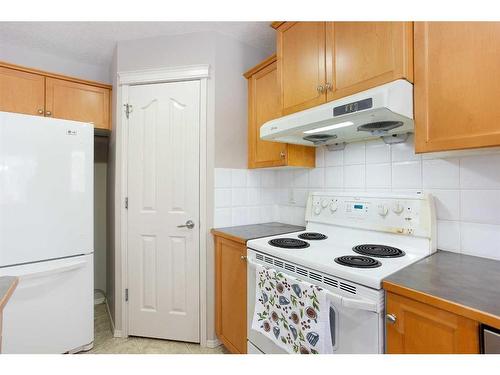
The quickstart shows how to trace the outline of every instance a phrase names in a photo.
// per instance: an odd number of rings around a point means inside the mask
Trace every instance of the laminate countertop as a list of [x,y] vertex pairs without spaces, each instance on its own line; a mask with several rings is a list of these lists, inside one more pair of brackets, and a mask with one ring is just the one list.
[[276,222],[269,222],[260,224],[248,225],[231,227],[217,228],[212,229],[212,234],[245,244],[248,240],[265,237],[301,231],[305,230],[305,227],[292,225]]
[[18,278],[16,277],[6,276],[2,276],[4,277],[0,277],[0,314],[10,298],[16,287],[17,286]]
[[439,251],[434,254],[399,271],[384,279],[383,284],[384,289],[452,312],[500,329],[500,261],[445,251]]

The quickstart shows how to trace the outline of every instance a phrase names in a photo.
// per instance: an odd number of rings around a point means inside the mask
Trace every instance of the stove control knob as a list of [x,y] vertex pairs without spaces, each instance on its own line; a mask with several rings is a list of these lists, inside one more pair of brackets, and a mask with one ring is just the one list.
[[398,215],[402,213],[404,209],[404,206],[398,201],[396,202],[395,202],[392,208],[392,211]]
[[317,205],[314,208],[314,213],[315,215],[319,215],[320,214],[322,209],[321,210],[321,206]]
[[327,207],[329,203],[328,199],[322,199],[321,201],[321,205],[324,209],[325,208]]
[[388,209],[386,205],[384,204],[382,204],[378,206],[378,212],[380,216],[385,217],[388,213]]
[[338,204],[334,201],[333,200],[330,204],[330,210],[332,213],[336,211],[337,211],[338,207]]

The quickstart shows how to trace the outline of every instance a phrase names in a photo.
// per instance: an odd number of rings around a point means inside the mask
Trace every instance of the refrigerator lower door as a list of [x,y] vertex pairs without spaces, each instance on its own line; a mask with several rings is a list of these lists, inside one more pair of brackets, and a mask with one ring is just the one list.
[[2,353],[22,353],[27,354],[72,352],[92,347],[93,340],[93,254],[5,268],[0,268],[0,276],[10,275],[19,277],[19,284],[3,313],[3,330]]

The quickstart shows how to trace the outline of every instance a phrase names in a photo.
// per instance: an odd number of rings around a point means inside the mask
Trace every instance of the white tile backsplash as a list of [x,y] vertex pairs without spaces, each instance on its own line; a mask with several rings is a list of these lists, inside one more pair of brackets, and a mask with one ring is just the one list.
[[421,161],[417,160],[418,161],[410,161],[396,162],[392,163],[392,189],[420,189],[422,186],[422,168]]
[[344,159],[344,165],[361,164],[365,164],[365,142],[358,142],[356,143],[348,143],[343,151],[344,155],[343,161]]
[[344,188],[349,189],[365,189],[366,173],[366,168],[365,164],[359,164],[355,165],[344,165]]
[[386,163],[390,163],[391,159],[391,146],[387,144],[381,140],[377,140],[366,143],[366,164]]
[[454,189],[459,188],[460,179],[459,170],[459,161],[458,157],[453,159],[445,159],[423,160],[423,188],[433,188]]
[[277,220],[278,213],[274,208],[278,203],[280,190],[276,187],[278,171],[272,170],[257,170],[235,169],[215,168],[215,181],[214,204],[215,208],[214,217],[214,227],[220,227],[253,224]]
[[[312,191],[389,191],[406,194],[421,191],[432,194],[435,198],[437,222],[437,244],[440,249],[486,257],[500,259],[500,149],[474,152],[464,151],[418,155],[414,153],[413,136],[408,142],[388,145],[379,140],[349,144],[342,151],[328,151],[323,147],[316,149],[316,169],[264,170],[245,170],[238,172],[228,169],[216,169],[215,176],[215,223],[218,227],[271,221],[275,220],[296,225],[304,225],[305,207],[308,194]],[[246,201],[238,195],[240,188],[246,187]],[[246,186],[236,186],[242,184],[245,177]]]
[[460,163],[460,168],[461,172],[460,177],[460,187],[467,189],[500,189],[500,153],[496,154],[471,156],[461,158]]

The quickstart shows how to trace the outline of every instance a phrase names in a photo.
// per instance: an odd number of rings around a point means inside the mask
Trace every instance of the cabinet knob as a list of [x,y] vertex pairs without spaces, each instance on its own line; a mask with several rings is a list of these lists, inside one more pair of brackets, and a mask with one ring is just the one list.
[[39,109],[37,110],[38,114],[43,114],[44,112],[44,110],[43,109]]
[[326,90],[329,91],[333,91],[333,84],[328,82],[325,85]]
[[240,258],[241,260],[246,261],[247,260],[247,256],[245,255],[241,255]]
[[285,158],[285,152],[281,151],[283,152],[280,152],[280,156],[281,158]]
[[324,92],[325,89],[323,85],[318,85],[317,88],[318,93],[320,93],[320,94]]
[[46,116],[51,116],[52,115],[51,111],[47,111],[45,112]]
[[396,317],[394,314],[387,314],[386,317],[386,321],[391,324],[394,324],[395,323],[397,318]]

